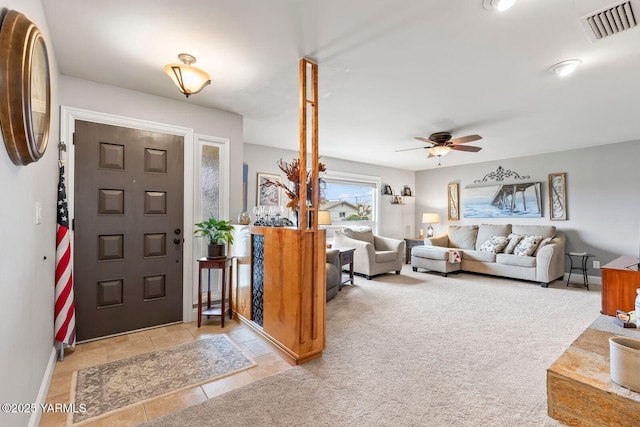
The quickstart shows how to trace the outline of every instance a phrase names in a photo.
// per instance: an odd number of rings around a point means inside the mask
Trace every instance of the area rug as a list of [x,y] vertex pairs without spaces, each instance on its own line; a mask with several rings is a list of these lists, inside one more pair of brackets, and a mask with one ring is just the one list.
[[226,335],[222,334],[213,337],[84,369],[77,371],[75,382],[75,401],[77,405],[83,404],[87,412],[73,414],[73,423],[79,423],[120,409],[133,404],[139,403],[189,387],[197,386],[246,369],[256,365],[254,361],[245,356]]

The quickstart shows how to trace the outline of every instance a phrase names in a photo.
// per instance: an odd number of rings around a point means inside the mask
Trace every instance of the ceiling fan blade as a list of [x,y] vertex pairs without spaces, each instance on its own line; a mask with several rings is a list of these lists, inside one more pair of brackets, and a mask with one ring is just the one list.
[[434,142],[426,138],[422,137],[413,137],[418,140],[426,143],[432,145],[434,144]]
[[451,145],[452,146],[448,146],[453,150],[463,151],[472,152],[476,152],[480,151],[483,147],[471,146]]
[[461,144],[476,141],[482,139],[482,137],[478,135],[469,135],[467,136],[453,139],[449,141],[449,144],[455,145],[457,144]]
[[412,148],[397,150],[395,150],[395,152],[399,152],[415,150],[420,149],[427,149],[431,147],[414,147],[416,148]]

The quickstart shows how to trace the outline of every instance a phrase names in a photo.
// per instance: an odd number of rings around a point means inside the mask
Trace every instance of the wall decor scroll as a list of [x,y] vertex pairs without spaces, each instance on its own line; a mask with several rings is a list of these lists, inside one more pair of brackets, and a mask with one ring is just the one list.
[[515,172],[510,170],[511,169],[505,170],[502,166],[498,166],[497,170],[491,172],[487,174],[481,179],[473,181],[477,184],[487,182],[490,180],[494,180],[499,182],[504,181],[505,178],[510,178],[520,180],[530,179],[530,176],[522,176]]
[[566,173],[554,173],[549,175],[549,200],[550,220],[567,220],[566,191]]
[[21,13],[11,9],[5,16],[0,29],[0,121],[4,142],[10,158],[15,165],[25,165],[37,161],[45,154],[50,126],[50,112],[51,108],[49,60],[46,45],[43,37],[36,25]]
[[450,183],[448,186],[448,220],[459,220],[459,198],[458,183]]

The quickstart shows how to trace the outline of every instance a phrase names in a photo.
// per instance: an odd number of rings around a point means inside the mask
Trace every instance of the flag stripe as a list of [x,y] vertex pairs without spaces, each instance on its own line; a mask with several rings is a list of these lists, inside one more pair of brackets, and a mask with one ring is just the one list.
[[64,167],[60,165],[59,175],[57,221],[56,240],[55,292],[55,318],[54,322],[55,340],[68,345],[74,345],[75,341],[75,310],[71,264],[71,247],[68,226],[68,214],[66,196],[66,190],[64,182]]

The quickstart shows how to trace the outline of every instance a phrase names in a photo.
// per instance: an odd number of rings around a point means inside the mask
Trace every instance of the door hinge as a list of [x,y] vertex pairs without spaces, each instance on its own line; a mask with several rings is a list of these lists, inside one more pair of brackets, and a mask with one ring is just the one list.
[[75,219],[72,219],[72,221],[71,230],[74,231],[75,229]]
[[75,142],[76,138],[76,133],[74,132],[72,136],[72,144],[75,145],[76,141]]

